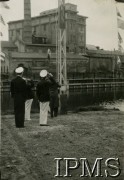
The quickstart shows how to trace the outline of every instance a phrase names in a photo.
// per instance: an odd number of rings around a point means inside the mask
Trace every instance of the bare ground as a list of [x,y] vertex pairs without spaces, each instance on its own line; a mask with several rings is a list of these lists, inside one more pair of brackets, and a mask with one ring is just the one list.
[[[124,113],[117,111],[96,111],[89,112],[85,112],[58,116],[57,118],[49,119],[48,120],[49,127],[43,127],[39,126],[39,118],[38,114],[32,114],[32,121],[25,121],[25,128],[20,128],[22,129],[15,128],[14,117],[13,115],[7,115],[2,116],[2,126],[1,133],[2,137],[1,162],[1,170],[2,174],[1,179],[4,180],[54,180],[52,179],[58,180],[65,179],[77,180],[82,179],[89,180],[109,180],[114,178],[106,178],[104,173],[105,169],[105,160],[112,157],[119,158],[122,171],[119,177],[113,179],[118,180],[124,180],[124,175],[123,171],[124,165],[123,161],[124,155]],[[103,157],[102,166],[102,171],[103,177],[100,178],[80,177],[81,173],[81,165],[78,169],[71,171],[72,177],[53,177],[56,173],[56,163],[53,159],[58,157],[59,158],[87,158],[92,168],[92,166],[96,158]],[[61,174],[64,175],[65,173],[65,165],[64,160],[61,165]],[[115,169],[113,172],[111,173],[116,173]]]

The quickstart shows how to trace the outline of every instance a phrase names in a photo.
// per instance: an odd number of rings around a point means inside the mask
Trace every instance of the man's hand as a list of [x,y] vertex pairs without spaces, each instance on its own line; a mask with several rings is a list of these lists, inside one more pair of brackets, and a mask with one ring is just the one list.
[[48,72],[48,76],[53,77],[53,75],[52,74]]

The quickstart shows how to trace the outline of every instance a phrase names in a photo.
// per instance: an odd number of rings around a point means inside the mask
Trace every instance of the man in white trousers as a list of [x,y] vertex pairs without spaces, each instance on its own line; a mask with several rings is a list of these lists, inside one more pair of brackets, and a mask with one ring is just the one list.
[[49,73],[45,70],[43,70],[40,72],[40,76],[41,78],[38,84],[37,83],[36,92],[39,102],[40,106],[40,120],[39,122],[40,126],[47,126],[47,121],[49,106],[50,96],[49,92],[49,88],[51,84],[51,82],[49,78],[48,79],[48,75]]
[[32,88],[34,87],[34,83],[33,80],[26,78],[24,78],[26,82],[27,90],[26,96],[25,109],[25,120],[31,120],[30,113],[31,115],[31,108],[34,96],[34,94]]

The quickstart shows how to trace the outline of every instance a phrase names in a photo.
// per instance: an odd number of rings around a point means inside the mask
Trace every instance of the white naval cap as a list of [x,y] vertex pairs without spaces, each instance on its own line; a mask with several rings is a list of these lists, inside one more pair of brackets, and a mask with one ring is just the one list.
[[15,72],[17,73],[21,73],[25,70],[24,69],[23,67],[20,67],[16,68]]
[[48,73],[47,70],[41,70],[40,75],[40,77],[46,77]]

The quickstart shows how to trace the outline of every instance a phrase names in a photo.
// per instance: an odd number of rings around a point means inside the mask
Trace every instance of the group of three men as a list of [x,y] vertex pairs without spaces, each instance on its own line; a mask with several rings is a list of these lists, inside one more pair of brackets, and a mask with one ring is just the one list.
[[[30,114],[31,106],[33,99],[33,95],[31,89],[34,85],[30,80],[30,84],[28,83],[28,79],[24,78],[23,77],[24,68],[22,67],[17,67],[15,71],[17,76],[11,81],[10,92],[11,90],[11,95],[14,100],[14,106],[15,120],[15,124],[17,128],[23,128],[24,126],[24,122],[25,118],[29,118],[27,119],[30,120]],[[40,73],[40,80],[37,85],[36,88],[36,92],[38,99],[40,107],[40,119],[39,123],[41,127],[42,126],[47,125],[47,119],[49,107],[50,104],[51,113],[51,117],[56,116],[57,116],[58,110],[59,101],[58,96],[58,87],[60,87],[60,85],[56,82],[51,73],[49,73],[45,70],[42,70]]]

